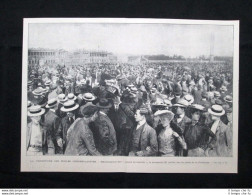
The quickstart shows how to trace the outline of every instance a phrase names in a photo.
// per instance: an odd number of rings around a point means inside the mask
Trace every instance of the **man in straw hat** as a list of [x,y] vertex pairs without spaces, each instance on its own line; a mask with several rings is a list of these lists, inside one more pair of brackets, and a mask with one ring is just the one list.
[[27,134],[26,143],[27,143],[26,147],[27,151],[27,155],[42,155],[46,153],[47,146],[46,145],[46,131],[43,127],[40,122],[41,120],[41,116],[45,113],[45,109],[41,108],[41,107],[37,105],[35,106],[30,106],[28,109],[28,118],[29,116],[31,121],[27,124]]
[[56,154],[60,152],[60,149],[57,143],[56,138],[56,134],[58,130],[60,122],[60,118],[57,116],[56,112],[58,105],[57,99],[55,98],[48,100],[47,106],[45,107],[49,109],[48,111],[45,115],[44,120],[44,125],[47,131],[47,133],[49,137],[48,142],[48,153],[49,155]]
[[146,115],[149,113],[147,108],[143,106],[136,110],[136,111],[134,116],[137,123],[137,125],[133,131],[132,136],[130,147],[130,151],[129,156],[155,156],[157,155],[158,147],[156,131],[146,123]]
[[208,111],[211,115],[212,121],[213,121],[209,126],[211,130],[216,136],[216,141],[212,142],[214,143],[212,147],[208,151],[208,155],[211,156],[220,156],[225,157],[232,156],[232,133],[231,129],[220,120],[222,115],[226,114],[225,113],[225,111],[222,106],[218,105],[212,105],[212,107],[208,109]]
[[160,132],[157,137],[159,150],[158,151],[158,155],[160,156],[171,157],[176,155],[176,148],[177,150],[176,144],[178,144],[184,149],[186,149],[186,145],[182,137],[171,128],[170,123],[173,119],[174,118],[174,114],[170,111],[166,110],[160,110],[154,113],[154,120],[156,123],[160,123],[161,127],[162,127]]
[[85,107],[90,106],[95,106],[92,102],[96,99],[96,95],[95,97],[92,93],[84,93],[81,97],[82,101],[83,99],[84,104],[80,107],[79,112],[79,116],[83,117],[82,115],[82,111]]
[[79,155],[88,156],[99,156],[103,155],[97,150],[94,140],[94,136],[92,131],[90,128],[90,123],[94,122],[98,116],[96,107],[93,107],[89,106],[82,110],[82,114],[85,116],[83,118],[79,118],[74,121],[74,122],[69,128],[67,132],[66,143],[65,155],[76,155],[81,156]]
[[66,101],[61,109],[62,112],[66,113],[66,116],[62,118],[58,129],[56,137],[58,145],[60,146],[62,153],[64,153],[66,148],[66,142],[67,132],[72,123],[76,120],[76,111],[79,107],[78,103],[77,105],[73,100],[69,100],[67,101]]
[[209,146],[209,136],[211,139],[215,139],[215,135],[211,132],[209,128],[200,122],[201,121],[202,113],[203,113],[205,108],[201,105],[197,104],[192,104],[189,109],[190,109],[191,117],[191,122],[186,125],[184,134],[184,138],[187,145],[187,156],[194,157],[198,157],[205,156],[205,152],[206,150]]

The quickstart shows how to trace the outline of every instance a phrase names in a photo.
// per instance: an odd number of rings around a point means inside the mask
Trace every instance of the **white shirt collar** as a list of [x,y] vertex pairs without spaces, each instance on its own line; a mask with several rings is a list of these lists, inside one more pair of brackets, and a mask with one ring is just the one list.
[[101,111],[99,111],[100,113],[101,114],[106,116],[107,114]]
[[212,123],[211,131],[215,134],[219,124],[220,120],[215,120],[217,121],[214,121],[213,125]]
[[146,123],[146,120],[141,120],[143,121],[139,121],[137,125],[137,128],[135,129],[137,129]]

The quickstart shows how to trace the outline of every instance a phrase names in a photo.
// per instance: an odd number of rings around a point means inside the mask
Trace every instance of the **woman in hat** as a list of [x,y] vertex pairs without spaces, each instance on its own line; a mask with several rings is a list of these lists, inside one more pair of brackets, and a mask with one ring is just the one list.
[[171,128],[170,123],[173,119],[174,118],[174,114],[170,111],[166,110],[158,110],[154,115],[154,119],[156,123],[159,123],[162,127],[157,139],[158,141],[158,155],[160,156],[171,157],[176,155],[176,144],[178,144],[184,149],[186,149],[186,145],[184,141],[181,136],[177,133]]
[[41,120],[41,116],[45,113],[45,109],[41,108],[42,107],[35,105],[37,106],[32,106],[28,108],[28,118],[29,116],[31,121],[27,124],[27,134],[26,143],[27,143],[26,147],[27,151],[27,155],[41,155],[45,154],[47,149],[46,140],[46,131],[40,122]]
[[215,135],[211,132],[209,128],[202,123],[201,124],[201,120],[202,114],[205,108],[201,105],[197,104],[192,104],[190,107],[191,118],[191,122],[186,125],[184,134],[184,138],[187,145],[187,156],[192,157],[196,157],[205,156],[205,152],[208,147],[209,147],[209,137],[211,137],[211,139],[215,139]]

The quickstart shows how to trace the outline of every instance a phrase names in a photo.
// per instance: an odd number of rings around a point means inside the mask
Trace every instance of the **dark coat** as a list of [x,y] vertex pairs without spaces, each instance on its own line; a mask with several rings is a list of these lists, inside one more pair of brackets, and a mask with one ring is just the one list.
[[132,134],[132,130],[133,131],[136,124],[134,117],[134,105],[123,103],[122,102],[119,106],[117,113],[116,127],[117,133],[116,131],[117,136],[118,148],[118,155],[128,155],[130,150],[130,142]]
[[96,148],[94,141],[93,133],[92,132],[88,125],[89,125],[88,121],[82,118],[79,118],[75,120],[75,121],[70,127],[68,130],[67,135],[67,141],[66,146],[65,155],[82,155],[86,156],[88,155],[97,156],[101,156],[101,155]]
[[45,130],[46,128],[48,139],[48,147],[53,148],[55,149],[55,153],[58,153],[59,147],[56,140],[56,134],[58,130],[60,123],[60,119],[56,114],[56,113],[50,110],[44,115],[44,125],[43,123]]
[[67,139],[66,140],[67,134],[67,132],[72,123],[70,121],[68,116],[65,116],[61,121],[57,132],[56,137],[57,140],[61,138],[63,141],[63,148],[60,148],[63,150],[63,154],[64,152],[66,147],[66,143]]
[[[130,153],[134,153],[140,151],[144,152],[143,153],[143,156],[156,156],[158,151],[158,147],[156,131],[146,123],[142,125],[138,130],[140,130],[141,127],[142,129],[142,131],[140,135],[140,139],[139,136],[135,141],[136,136],[135,135],[137,130],[135,130],[133,131],[133,135],[131,141]],[[146,148],[148,147],[149,149]]]
[[106,115],[98,113],[98,117],[95,121],[94,123],[95,125],[95,130],[94,137],[97,150],[103,155],[113,155],[114,153],[117,149],[117,145],[116,134],[113,123],[111,122],[110,118]]

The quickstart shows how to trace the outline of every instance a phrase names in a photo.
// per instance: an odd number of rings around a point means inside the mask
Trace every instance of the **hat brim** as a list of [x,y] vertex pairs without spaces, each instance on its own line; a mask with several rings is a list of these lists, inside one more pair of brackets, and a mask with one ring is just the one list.
[[105,106],[102,106],[98,103],[95,105],[99,108],[111,108],[112,106],[112,104],[110,102],[109,105]]
[[93,97],[90,99],[88,99],[84,97],[81,98],[86,101],[90,101],[90,102],[95,100],[96,98],[97,97]]
[[69,99],[66,98],[62,100],[58,99],[58,101],[57,99],[58,103],[63,103],[67,101]]
[[51,106],[48,105],[48,104],[44,107],[48,108],[52,108],[58,105],[56,104],[58,103],[55,104]]
[[176,107],[181,107],[186,108],[187,106],[180,104],[175,104],[171,106]]
[[223,109],[224,110],[220,113],[217,113],[212,111],[211,108],[208,108],[208,112],[213,115],[216,116],[221,116],[225,114],[225,110]]
[[42,110],[38,113],[30,113],[29,110],[27,115],[30,116],[40,116],[44,114],[45,113],[45,109],[43,108],[40,109]]
[[74,107],[70,108],[61,107],[61,111],[64,112],[66,112],[73,111],[79,108],[79,104],[76,104]]
[[77,99],[76,95],[73,99],[67,99],[70,100],[75,101]]

